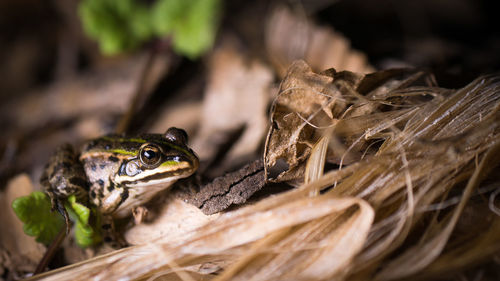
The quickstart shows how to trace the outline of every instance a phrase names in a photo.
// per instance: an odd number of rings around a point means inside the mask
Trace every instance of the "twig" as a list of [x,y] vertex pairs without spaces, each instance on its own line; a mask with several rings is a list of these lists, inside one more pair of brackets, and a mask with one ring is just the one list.
[[59,232],[54,241],[50,244],[45,253],[43,257],[38,264],[34,272],[34,275],[41,273],[44,271],[48,264],[52,259],[52,258],[62,242],[66,236],[66,226],[59,231]]

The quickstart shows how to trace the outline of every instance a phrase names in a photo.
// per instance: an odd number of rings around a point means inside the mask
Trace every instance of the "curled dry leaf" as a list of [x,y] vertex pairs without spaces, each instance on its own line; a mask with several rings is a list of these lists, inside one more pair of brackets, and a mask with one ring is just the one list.
[[[301,177],[304,171],[304,162],[309,155],[311,148],[318,140],[324,128],[331,127],[345,110],[347,104],[336,84],[334,71],[316,75],[304,61],[296,61],[291,66],[286,76],[280,85],[280,89],[277,97],[274,101],[271,110],[271,125],[268,133],[264,155],[266,174],[267,178],[274,181],[292,180]],[[338,80],[350,84],[354,88],[361,77],[353,74],[350,78]]]
[[347,164],[361,159],[370,147],[381,135],[389,133],[388,129],[403,123],[416,113],[418,105],[430,99],[424,96],[432,94],[438,96],[446,92],[446,90],[425,88],[419,85],[433,86],[431,77],[425,73],[412,70],[401,69],[382,71],[364,75],[347,71],[337,72],[333,69],[317,74],[302,60],[293,63],[280,86],[279,93],[273,104],[271,115],[272,125],[269,130],[266,144],[265,159],[266,174],[271,181],[295,180],[300,179],[303,174],[305,160],[309,156],[311,148],[325,133],[329,135],[329,149],[327,159],[330,163]]
[[304,61],[296,61],[290,68],[287,75],[280,85],[280,89],[271,109],[271,125],[268,133],[264,155],[266,174],[268,179],[284,180],[295,179],[303,174],[300,164],[308,157],[311,147],[319,137],[312,126],[308,126],[308,122],[320,126],[327,126],[331,124],[331,109],[328,105],[329,95],[325,93],[326,86],[334,80],[331,76],[314,74]]

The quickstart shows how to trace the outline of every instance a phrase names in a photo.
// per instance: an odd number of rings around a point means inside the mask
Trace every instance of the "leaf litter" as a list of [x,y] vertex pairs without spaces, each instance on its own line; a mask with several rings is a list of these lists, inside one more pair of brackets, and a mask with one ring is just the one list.
[[[500,157],[500,75],[482,76],[459,90],[438,88],[430,75],[414,71],[398,70],[377,72],[369,75],[329,70],[317,75],[304,62],[298,61],[290,67],[274,103],[264,159],[264,166],[271,167],[279,160],[285,162],[275,181],[293,181],[298,187],[235,210],[226,212],[178,241],[155,240],[83,262],[75,267],[68,267],[40,275],[48,280],[79,279],[107,279],[190,280],[195,277],[218,280],[373,280],[440,278],[475,263],[494,258],[500,251],[500,217],[495,212],[498,208],[498,188],[500,179],[497,174]],[[474,220],[466,218],[471,209],[475,212]],[[219,272],[215,275],[199,275]]]

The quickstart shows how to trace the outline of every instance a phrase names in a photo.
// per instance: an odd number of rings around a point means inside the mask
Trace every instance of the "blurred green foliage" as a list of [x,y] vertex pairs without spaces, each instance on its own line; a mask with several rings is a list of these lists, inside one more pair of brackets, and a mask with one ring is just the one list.
[[171,38],[174,52],[194,59],[201,55],[213,45],[221,7],[220,0],[159,0],[149,3],[145,1],[135,0],[82,0],[79,5],[79,13],[85,32],[91,37],[97,40],[101,50],[104,54],[111,55],[135,49],[145,42],[154,38]]

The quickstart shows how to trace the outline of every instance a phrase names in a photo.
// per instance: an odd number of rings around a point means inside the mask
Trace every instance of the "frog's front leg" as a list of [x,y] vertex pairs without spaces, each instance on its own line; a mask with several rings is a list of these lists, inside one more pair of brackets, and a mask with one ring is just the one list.
[[[115,248],[119,248],[127,246],[128,244],[122,236],[116,231],[115,226],[114,219],[116,212],[125,202],[128,196],[128,188],[123,186],[116,185],[109,179],[103,182],[104,188],[100,187],[100,185],[93,185],[91,188],[90,196],[93,203],[98,206],[101,216],[101,232],[104,242]],[[95,192],[96,196],[92,196]]]
[[70,222],[68,214],[64,206],[64,200],[71,195],[75,195],[78,201],[86,203],[88,198],[87,194],[88,190],[87,178],[81,164],[78,160],[78,158],[71,145],[65,144],[56,149],[55,153],[51,157],[42,174],[40,182],[44,189],[51,199],[52,206],[52,210],[58,210],[64,218],[66,223],[66,232],[68,233],[70,229]]
[[118,249],[116,248],[121,248],[127,246],[128,244],[122,236],[117,233],[119,232],[116,231],[113,217],[110,215],[104,215],[104,213],[101,217],[101,234],[103,238],[103,242],[107,243],[109,245],[113,248]]

